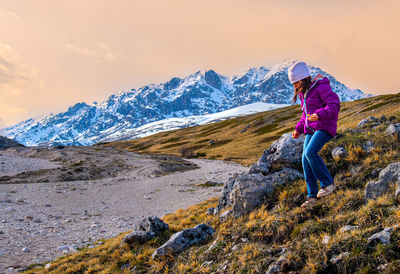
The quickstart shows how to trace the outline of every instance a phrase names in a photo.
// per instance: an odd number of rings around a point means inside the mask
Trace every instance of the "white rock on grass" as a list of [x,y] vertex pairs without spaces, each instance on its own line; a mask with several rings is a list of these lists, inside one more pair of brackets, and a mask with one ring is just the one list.
[[322,242],[322,244],[326,244],[325,245],[329,244],[330,240],[330,237],[328,236],[324,236]]
[[342,227],[340,230],[342,233],[351,231],[353,230],[358,229],[361,227],[359,226],[345,225],[347,226]]

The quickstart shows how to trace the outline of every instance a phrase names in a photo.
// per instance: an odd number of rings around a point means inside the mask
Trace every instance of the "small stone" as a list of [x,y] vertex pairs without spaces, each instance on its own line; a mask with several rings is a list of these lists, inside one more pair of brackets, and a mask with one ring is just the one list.
[[127,269],[131,267],[131,265],[132,264],[129,263],[125,264],[121,266],[121,270]]
[[386,262],[386,264],[379,265],[377,269],[379,271],[383,271],[389,266]]
[[207,213],[205,214],[210,215],[214,215],[214,212],[215,208],[213,207],[211,207],[207,209]]
[[51,267],[51,263],[47,263],[49,264],[46,264],[44,268],[47,269],[49,269]]
[[340,263],[343,259],[348,258],[350,254],[349,252],[345,252],[343,253],[342,253],[338,255],[334,255],[330,260],[330,261],[332,264],[336,264]]
[[58,252],[65,252],[63,251],[69,252],[70,250],[69,246],[63,245],[61,247],[60,245],[57,249]]
[[24,247],[22,250],[22,252],[27,253],[31,252],[30,251],[29,247]]
[[231,214],[232,214],[232,210],[228,210],[224,212],[219,216],[220,221],[222,222],[228,219]]
[[342,233],[350,231],[361,228],[358,226],[347,225],[343,227],[339,230],[342,232]]
[[329,236],[324,236],[322,242],[322,244],[326,244],[325,245],[329,244],[330,238]]
[[332,153],[332,158],[337,161],[342,159],[346,158],[346,157],[348,154],[345,148],[338,146],[340,147],[337,147],[333,149],[331,155]]

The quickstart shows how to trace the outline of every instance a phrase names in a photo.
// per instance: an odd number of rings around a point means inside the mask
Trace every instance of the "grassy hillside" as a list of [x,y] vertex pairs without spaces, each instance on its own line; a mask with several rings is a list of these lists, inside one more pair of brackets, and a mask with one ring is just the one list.
[[[295,126],[301,115],[301,109],[298,105],[231,119],[216,123],[165,132],[134,140],[104,144],[105,145],[136,152],[150,154],[164,154],[181,155],[180,151],[186,148],[186,152],[192,150],[195,157],[235,161],[244,165],[249,165],[256,162],[266,148],[284,133],[293,131]],[[341,103],[341,109],[338,126],[339,130],[351,127],[355,127],[360,120],[370,115],[378,117],[382,116],[400,115],[400,94],[386,95],[354,101]],[[213,139],[214,143],[210,144]]]
[[[282,268],[284,272],[303,273],[309,272],[316,273],[400,273],[400,230],[395,230],[391,237],[391,245],[380,244],[368,247],[367,238],[383,229],[400,223],[400,197],[394,196],[394,184],[390,193],[369,201],[362,199],[366,183],[376,180],[376,170],[384,168],[390,163],[400,161],[400,143],[384,133],[388,123],[400,123],[400,95],[386,95],[342,104],[343,110],[340,121],[341,127],[338,137],[330,141],[320,153],[335,179],[335,183],[338,187],[334,194],[319,201],[315,207],[308,209],[299,207],[306,197],[306,187],[304,179],[285,185],[276,190],[267,201],[245,216],[220,222],[217,216],[206,214],[207,208],[217,206],[217,197],[187,208],[179,210],[162,218],[170,226],[170,230],[146,244],[138,245],[131,249],[120,243],[126,232],[115,238],[100,242],[99,246],[62,257],[51,263],[50,268],[46,270],[40,266],[33,267],[27,272],[32,273],[48,272],[53,273],[131,273],[128,268],[121,270],[122,266],[128,264],[130,268],[135,267],[136,273],[209,273],[213,272],[240,273],[262,273],[285,252]],[[244,139],[233,147],[230,142],[215,148],[201,147],[205,153],[220,153],[222,158],[230,157],[248,163],[255,160],[270,141],[263,141],[258,150],[250,147],[253,154],[246,151],[245,156],[238,159],[233,155],[241,155],[238,151],[245,152],[240,146],[245,144],[245,140],[254,140],[276,136],[285,129],[292,130],[293,122],[299,118],[298,107],[290,107],[261,114],[253,115],[206,126],[159,134],[153,139],[140,140],[112,144],[129,149],[129,145],[153,144],[139,151],[154,152],[152,146],[160,146],[187,141],[189,145],[194,143],[193,139],[210,137],[201,134],[214,131],[213,136],[221,141],[234,136]],[[212,238],[208,242],[195,245],[175,257],[158,260],[152,260],[151,255],[155,249],[163,244],[172,234],[183,229],[193,227],[200,223],[205,223],[212,226],[216,231]],[[374,128],[370,127],[357,131],[351,130],[359,121],[371,114],[392,116],[392,120]],[[332,148],[340,145],[347,149],[349,155],[343,160],[337,161],[331,157]],[[363,149],[363,145],[369,140],[373,141],[376,147],[369,153]],[[348,252],[344,258],[336,264],[330,262],[333,256]],[[345,225],[356,225],[360,228],[349,232],[340,232]],[[252,126],[244,133],[239,133],[248,123]],[[329,236],[328,244],[322,241],[325,236]],[[183,136],[179,141],[171,140]],[[271,124],[279,124],[272,129]],[[192,134],[189,139],[185,134]]]

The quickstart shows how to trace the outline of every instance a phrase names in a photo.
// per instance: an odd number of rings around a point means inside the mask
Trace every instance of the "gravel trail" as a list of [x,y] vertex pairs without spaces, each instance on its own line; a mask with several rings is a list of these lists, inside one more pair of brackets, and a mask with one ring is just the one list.
[[[234,174],[247,170],[247,168],[235,163],[212,160],[196,159],[186,160],[200,168],[178,172],[179,168],[187,164],[174,159],[146,156],[122,151],[70,148],[61,151],[32,149],[24,149],[1,151],[0,162],[8,163],[0,165],[0,197],[0,274],[8,269],[12,272],[34,263],[41,263],[52,260],[79,247],[94,243],[97,239],[115,237],[120,233],[132,230],[134,224],[144,217],[152,215],[160,217],[181,208],[186,208],[194,204],[220,195],[223,186],[203,188],[196,185],[208,181],[223,183]],[[91,172],[100,166],[108,171],[101,176],[97,176]],[[69,181],[52,181],[61,178],[67,178]],[[88,179],[80,180],[72,180],[80,177]],[[71,177],[65,177],[69,171]],[[21,176],[24,171],[28,176]]]

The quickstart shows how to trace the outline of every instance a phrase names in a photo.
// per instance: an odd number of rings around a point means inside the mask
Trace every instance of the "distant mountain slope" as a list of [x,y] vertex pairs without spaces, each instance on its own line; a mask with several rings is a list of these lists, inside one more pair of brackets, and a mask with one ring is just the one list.
[[[210,124],[168,131],[133,140],[107,143],[103,145],[145,154],[167,154],[180,156],[180,150],[184,147],[203,158],[234,161],[244,165],[249,165],[256,162],[265,148],[269,146],[272,142],[280,138],[282,134],[293,131],[296,124],[301,116],[301,109],[300,105],[294,105],[239,117]],[[343,128],[355,128],[361,120],[370,115],[379,118],[383,115],[389,118],[394,115],[400,118],[400,93],[396,94],[383,95],[341,103],[341,109],[339,115],[338,128],[339,133]],[[392,123],[397,123],[395,119]]]
[[[30,119],[6,129],[7,136],[16,140],[25,145],[31,146],[60,144],[69,145],[90,145],[107,139],[111,136],[134,129],[149,123],[165,119],[179,117],[197,116],[215,113],[253,103],[260,102],[271,104],[291,104],[293,88],[287,77],[287,69],[295,61],[286,61],[271,67],[252,68],[240,76],[226,77],[212,70],[196,72],[182,79],[176,77],[165,83],[148,85],[141,88],[119,93],[111,96],[105,101],[99,104],[95,103],[89,105],[83,102],[70,107],[66,112],[48,116],[39,121]],[[339,82],[332,76],[316,67],[310,66],[313,75],[320,73],[329,78],[333,89],[343,102],[367,97],[363,92],[357,89],[351,89]]]
[[2,136],[0,136],[0,137],[0,149],[4,149],[14,147],[18,147],[23,146],[16,141]]

